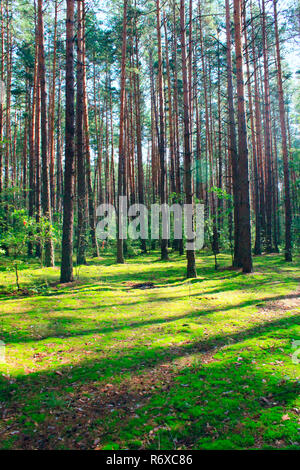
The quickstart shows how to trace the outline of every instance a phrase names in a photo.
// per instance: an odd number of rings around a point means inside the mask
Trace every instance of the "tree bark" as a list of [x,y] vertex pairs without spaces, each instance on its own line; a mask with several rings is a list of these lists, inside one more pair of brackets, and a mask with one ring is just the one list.
[[[0,45],[1,49],[0,52],[1,58],[0,56],[1,63],[0,68],[1,90],[0,111],[0,143],[3,139],[3,105],[2,98],[4,95],[4,89],[2,89],[4,81],[4,23],[3,8],[3,4],[2,0],[0,2],[1,25],[1,34]],[[3,188],[3,149],[1,143],[0,148],[0,195]]]
[[265,186],[266,192],[265,191],[266,214],[266,250],[269,254],[273,251],[272,242],[272,200],[273,196],[272,185],[271,164],[272,156],[271,133],[271,114],[270,93],[269,74],[268,51],[268,46],[266,26],[266,21],[265,0],[262,0],[262,28],[263,50],[264,78],[264,97],[265,127],[265,163],[266,173],[265,172],[266,179]]
[[240,227],[239,231],[240,237],[241,262],[244,274],[252,272],[251,234],[250,221],[250,211],[248,165],[248,157],[247,134],[245,112],[244,83],[243,70],[243,52],[242,43],[241,20],[241,0],[234,0],[234,14],[235,36],[236,61],[238,110],[238,129],[239,141],[238,145],[239,155],[239,185],[240,187],[238,205],[239,205],[239,221]]
[[86,181],[86,165],[84,153],[83,119],[84,109],[84,75],[83,52],[83,1],[79,0],[77,3],[77,87],[76,110],[76,143],[77,173],[77,206],[78,214],[77,237],[77,264],[79,265],[86,264],[86,238],[87,216],[87,204]]
[[[140,87],[139,66],[140,68],[139,59],[139,41],[137,27],[137,20],[135,20],[135,33],[136,37],[135,44],[135,51],[136,55],[135,60],[135,67],[138,72],[134,73],[135,91],[135,98],[136,120],[136,144],[137,152],[138,174],[138,198],[139,204],[144,205],[145,201],[144,176],[143,162],[142,147],[142,139],[141,116],[141,92]],[[143,253],[147,252],[146,240],[142,239],[141,242],[141,248]]]
[[55,200],[57,196],[57,192],[55,190],[55,151],[54,128],[55,126],[55,103],[56,81],[57,43],[57,28],[58,6],[58,0],[55,0],[54,28],[53,49],[53,56],[52,77],[51,92],[50,96],[49,115],[49,149],[50,171],[50,187],[51,203],[52,213],[55,209]]
[[[192,161],[190,131],[190,117],[189,104],[190,106],[189,94],[188,77],[187,70],[186,55],[185,10],[184,0],[180,0],[180,22],[181,42],[182,64],[183,91],[184,107],[184,159],[185,177],[184,181],[185,185],[185,190],[186,204],[193,207],[193,196],[192,173]],[[187,278],[193,278],[197,277],[195,258],[195,249],[187,249]],[[188,243],[192,244],[194,240],[187,240]]]
[[[160,183],[160,199],[162,205],[166,203],[166,173],[165,150],[165,131],[164,108],[163,83],[163,67],[162,56],[161,33],[161,25],[160,0],[156,0],[157,39],[158,41],[158,84],[159,106],[159,135],[158,142],[160,161],[160,170],[161,174]],[[163,235],[161,238],[161,260],[168,260],[168,240],[163,238]]]
[[286,116],[285,109],[283,88],[280,50],[279,41],[278,23],[277,4],[277,0],[273,0],[274,6],[275,34],[277,64],[278,95],[279,99],[280,122],[282,141],[282,149],[284,169],[284,187],[285,195],[284,199],[285,209],[285,261],[292,261],[292,233],[291,235],[292,217],[290,189],[289,161],[287,140],[286,123]]
[[120,221],[124,215],[120,201],[120,197],[126,195],[126,175],[124,131],[125,127],[125,97],[126,75],[126,59],[127,37],[127,0],[124,0],[123,23],[122,46],[121,75],[120,111],[119,141],[119,157],[118,180],[118,195],[119,199],[118,204],[117,243],[117,262],[123,264],[124,264],[124,244],[121,233]]
[[[44,35],[43,12],[43,0],[38,0],[38,27],[39,49],[39,75],[40,91],[41,113],[41,148],[42,170],[42,206],[43,214],[50,225],[52,221],[51,212],[50,190],[49,171],[48,139],[47,126],[47,104],[46,81],[45,56],[44,49]],[[45,265],[49,267],[54,266],[54,250],[51,229],[50,226],[47,230],[47,234],[45,244]]]
[[85,43],[85,0],[82,0],[82,48],[83,56],[82,54],[83,68],[83,115],[84,137],[85,158],[86,166],[86,177],[87,199],[88,215],[88,219],[92,249],[92,257],[98,257],[99,253],[96,235],[95,213],[94,200],[94,195],[92,186],[91,173],[91,158],[90,153],[89,130],[88,105],[88,101],[86,81],[86,66]]
[[231,39],[231,30],[230,11],[229,0],[226,0],[226,26],[227,48],[227,83],[228,105],[229,129],[229,141],[231,161],[232,171],[233,192],[234,206],[234,252],[233,267],[241,267],[240,238],[240,227],[239,214],[240,210],[238,202],[239,198],[239,184],[238,161],[236,129],[233,95],[232,70]]
[[74,0],[67,0],[66,35],[66,100],[65,145],[65,161],[64,184],[64,204],[63,225],[62,248],[61,275],[61,283],[73,282],[73,235],[74,213],[74,159],[75,145],[74,141],[75,133],[74,95],[74,4]]

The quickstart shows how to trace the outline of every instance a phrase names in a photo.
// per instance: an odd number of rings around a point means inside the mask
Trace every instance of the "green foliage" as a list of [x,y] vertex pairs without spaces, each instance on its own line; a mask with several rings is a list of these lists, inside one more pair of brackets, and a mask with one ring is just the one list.
[[12,258],[12,264],[7,264],[6,269],[14,271],[16,276],[16,283],[18,290],[20,289],[19,280],[19,269],[25,267],[27,263],[24,259],[30,243],[31,245],[38,244],[41,250],[41,264],[43,267],[44,261],[45,242],[49,239],[49,233],[55,243],[58,239],[59,231],[52,226],[48,219],[42,216],[37,222],[36,217],[28,217],[26,209],[20,208],[20,197],[21,191],[15,188],[11,188],[1,193],[0,208],[0,241],[1,253],[6,254]]
[[172,204],[183,204],[185,199],[185,195],[182,193],[179,194],[175,192],[169,194],[169,203]]
[[209,191],[210,192],[214,193],[217,197],[217,198],[222,200],[229,201],[233,202],[233,198],[231,194],[227,193],[228,192],[224,189],[214,186],[210,188]]

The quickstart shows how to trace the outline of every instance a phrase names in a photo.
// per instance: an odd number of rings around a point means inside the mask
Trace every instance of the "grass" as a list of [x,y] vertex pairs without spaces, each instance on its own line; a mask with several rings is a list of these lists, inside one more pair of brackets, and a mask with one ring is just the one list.
[[[247,276],[225,268],[230,265],[230,256],[220,256],[220,270],[215,272],[213,256],[202,254],[197,259],[198,279],[191,281],[185,279],[185,259],[171,254],[171,262],[159,262],[155,253],[130,260],[124,265],[115,265],[113,258],[107,255],[80,269],[79,280],[70,286],[58,285],[59,269],[42,269],[33,264],[21,273],[21,282],[31,295],[18,296],[13,289],[13,274],[0,269],[0,295],[0,339],[6,343],[6,364],[0,364],[0,448],[9,449],[299,449],[300,406],[299,393],[299,366],[292,361],[292,341],[299,339],[299,298],[296,292],[300,277],[300,262],[284,263],[277,254],[255,258],[255,273]],[[154,289],[133,289],[132,283],[154,282]]]

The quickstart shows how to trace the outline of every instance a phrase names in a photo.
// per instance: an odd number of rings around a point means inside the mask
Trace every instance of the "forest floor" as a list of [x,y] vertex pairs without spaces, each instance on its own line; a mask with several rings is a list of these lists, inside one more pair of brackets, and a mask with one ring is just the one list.
[[185,259],[171,254],[171,262],[159,262],[157,253],[134,258],[123,265],[115,265],[112,256],[106,255],[79,269],[79,279],[71,285],[58,285],[59,268],[43,269],[33,264],[21,271],[20,282],[25,289],[22,296],[13,291],[13,274],[0,267],[0,338],[6,345],[6,363],[0,365],[0,448],[9,449],[300,449],[300,369],[293,341],[300,340],[299,319],[300,304],[299,295],[300,266],[299,259],[292,263],[284,263],[280,255],[255,257],[255,272],[249,276],[229,269],[230,256],[220,255],[220,270],[215,272],[213,257],[204,253],[197,257],[198,280],[185,280]]

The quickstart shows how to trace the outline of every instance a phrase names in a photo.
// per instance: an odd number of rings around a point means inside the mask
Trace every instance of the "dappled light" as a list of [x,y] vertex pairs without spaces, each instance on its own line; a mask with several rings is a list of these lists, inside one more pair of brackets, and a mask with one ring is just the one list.
[[[184,265],[175,255],[170,265],[157,265],[155,253],[112,270],[108,261],[99,272],[97,265],[83,268],[81,284],[53,291],[50,285],[48,293],[32,295],[21,300],[8,297],[1,305],[2,337],[7,345],[7,364],[2,367],[2,391],[0,401],[5,418],[2,424],[2,437],[7,445],[15,447],[51,449],[58,448],[157,448],[159,441],[166,449],[187,448],[233,449],[265,446],[288,447],[294,442],[297,431],[297,401],[299,397],[298,366],[291,362],[291,346],[299,325],[298,269],[272,271],[273,257],[259,258],[256,275],[246,279],[241,274],[229,271],[214,273],[212,256],[200,255],[197,265],[200,278],[191,283],[183,279]],[[135,273],[135,283],[155,277],[155,287],[149,290],[134,290],[123,282],[125,277],[132,279],[131,273]],[[282,310],[280,302],[286,299],[296,299],[296,303]],[[51,270],[44,269],[38,273],[45,281],[52,276]],[[223,256],[222,265],[226,266],[228,258]],[[287,414],[289,418],[286,422],[281,419]],[[272,421],[272,431],[267,427]]]

